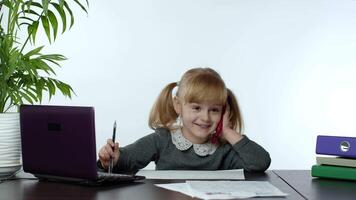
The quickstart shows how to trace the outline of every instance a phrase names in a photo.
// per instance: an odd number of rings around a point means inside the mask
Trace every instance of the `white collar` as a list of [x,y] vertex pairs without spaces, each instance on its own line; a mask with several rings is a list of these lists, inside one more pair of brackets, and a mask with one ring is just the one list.
[[192,145],[194,150],[194,151],[197,155],[201,156],[205,156],[213,154],[216,150],[217,149],[217,145],[211,143],[210,141],[203,144],[194,144],[184,137],[182,133],[180,128],[177,129],[172,131],[171,136],[172,141],[176,148],[182,151],[188,150]]

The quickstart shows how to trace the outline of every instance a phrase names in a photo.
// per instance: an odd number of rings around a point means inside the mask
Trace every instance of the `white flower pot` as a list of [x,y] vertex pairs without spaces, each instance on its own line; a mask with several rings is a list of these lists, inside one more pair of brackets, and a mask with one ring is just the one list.
[[0,113],[0,177],[8,176],[14,173],[21,168],[22,164],[21,163],[21,137],[20,132],[19,113]]

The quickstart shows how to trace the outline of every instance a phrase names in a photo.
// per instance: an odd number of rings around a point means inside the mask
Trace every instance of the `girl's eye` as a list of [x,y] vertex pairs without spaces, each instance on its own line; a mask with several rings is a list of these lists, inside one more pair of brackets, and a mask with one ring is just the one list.
[[214,108],[210,110],[215,113],[219,113],[220,111],[220,109],[218,108]]
[[198,106],[193,106],[192,109],[198,111],[200,110],[200,107]]

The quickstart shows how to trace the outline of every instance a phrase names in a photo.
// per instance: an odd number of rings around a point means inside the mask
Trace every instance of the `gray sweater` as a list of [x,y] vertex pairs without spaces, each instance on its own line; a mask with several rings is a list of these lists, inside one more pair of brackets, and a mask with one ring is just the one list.
[[[213,154],[205,156],[200,156],[195,153],[192,147],[184,151],[179,150],[172,142],[171,134],[169,130],[163,128],[159,128],[153,133],[144,137],[129,145],[119,149],[120,153],[119,161],[112,171],[117,172],[134,172],[147,166],[151,161],[155,162],[157,170],[216,170],[239,169],[243,169],[247,171],[264,171],[269,167],[271,160],[268,152],[262,147],[250,139],[246,136],[241,140],[232,146],[228,143],[219,146]],[[98,162],[100,168],[100,162]]]

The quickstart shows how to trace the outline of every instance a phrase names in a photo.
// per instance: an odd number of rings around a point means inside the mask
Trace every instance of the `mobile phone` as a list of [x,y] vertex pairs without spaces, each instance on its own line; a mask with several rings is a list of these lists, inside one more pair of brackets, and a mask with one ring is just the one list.
[[215,133],[213,134],[211,138],[211,142],[214,144],[217,143],[218,139],[220,136],[222,132],[223,124],[223,120],[226,109],[226,106],[223,106],[223,108],[220,120],[217,125],[216,130],[215,128]]

